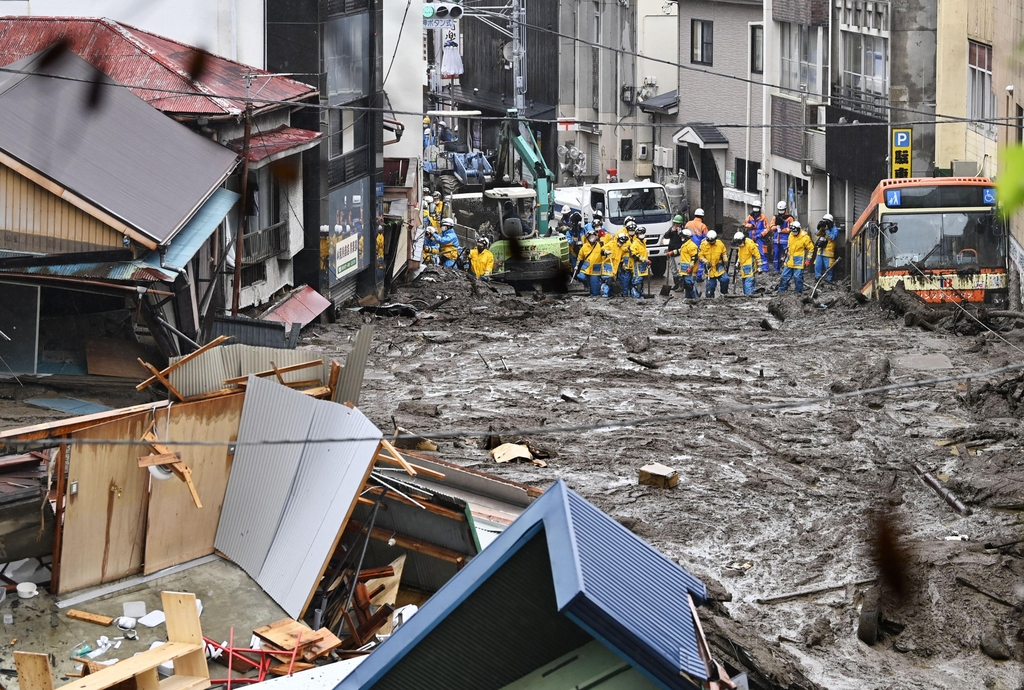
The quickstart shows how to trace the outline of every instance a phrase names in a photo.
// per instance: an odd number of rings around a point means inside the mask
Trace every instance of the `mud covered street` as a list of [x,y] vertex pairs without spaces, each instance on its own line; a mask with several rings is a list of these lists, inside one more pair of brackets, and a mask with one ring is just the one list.
[[[476,285],[461,277],[428,271],[393,298],[422,308],[450,297],[426,318],[372,316],[348,311],[334,325],[314,328],[306,347],[342,354],[357,327],[372,320],[378,326],[360,407],[384,430],[398,425],[420,433],[468,430],[468,438],[439,440],[442,457],[540,487],[559,478],[702,579],[721,602],[706,618],[710,639],[726,633],[778,687],[881,688],[1023,687],[1020,604],[1024,599],[1024,546],[1020,526],[1022,469],[1021,372],[779,410],[718,414],[672,423],[665,416],[744,405],[767,405],[884,385],[988,370],[1022,361],[1020,331],[967,337],[909,328],[875,304],[861,304],[831,287],[817,300],[832,306],[803,306],[795,296],[784,305],[785,322],[768,313],[769,298],[685,301],[678,297],[634,301],[589,299],[579,294],[516,297],[506,286]],[[533,435],[532,443],[553,453],[546,466],[495,464],[481,446],[487,431],[618,422],[650,417],[645,426]],[[875,514],[883,515],[896,547],[886,560],[910,580],[903,599],[884,586],[880,606],[873,604]],[[677,468],[681,483],[669,491],[637,484],[637,470],[651,461]],[[884,611],[878,642],[871,648],[856,638],[865,594],[870,608]],[[961,517],[918,477],[917,462],[974,512]],[[1004,640],[1011,661],[995,661],[980,649],[983,635],[989,647]],[[832,586],[829,591],[777,601],[758,601]]]

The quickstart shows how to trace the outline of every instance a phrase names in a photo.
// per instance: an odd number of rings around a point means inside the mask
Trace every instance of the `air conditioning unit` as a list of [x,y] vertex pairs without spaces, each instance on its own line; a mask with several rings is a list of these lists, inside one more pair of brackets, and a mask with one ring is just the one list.
[[651,145],[646,143],[641,143],[637,145],[636,152],[636,156],[637,160],[650,160],[651,152]]
[[973,177],[978,175],[978,162],[971,160],[951,160],[952,175],[955,177]]

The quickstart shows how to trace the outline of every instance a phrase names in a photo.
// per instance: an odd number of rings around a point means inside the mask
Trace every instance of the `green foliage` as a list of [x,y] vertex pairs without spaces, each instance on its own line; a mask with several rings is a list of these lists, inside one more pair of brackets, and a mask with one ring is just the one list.
[[998,180],[999,197],[1005,213],[1009,214],[1024,206],[1024,147],[1018,146],[1004,148],[999,155],[1004,167]]

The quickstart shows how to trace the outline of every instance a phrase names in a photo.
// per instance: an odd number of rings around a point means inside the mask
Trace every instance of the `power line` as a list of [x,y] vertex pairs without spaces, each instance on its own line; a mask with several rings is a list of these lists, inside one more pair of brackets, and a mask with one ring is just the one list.
[[[895,391],[927,387],[945,383],[984,378],[1024,369],[1024,362],[985,371],[919,380],[834,394],[774,403],[713,408],[672,415],[649,415],[619,422],[603,422],[592,424],[502,430],[500,434],[508,436],[536,436],[656,426],[701,418],[733,414],[785,410]],[[342,443],[378,441],[380,437],[345,437],[326,439],[283,439],[264,441],[205,441],[161,439],[160,443],[167,446],[203,446],[230,447],[263,445],[278,446],[319,443]],[[141,440],[109,439],[76,439],[71,436],[32,441],[0,440],[0,444],[30,448],[48,448],[63,444],[133,446],[146,447],[151,444]],[[478,438],[495,435],[494,429],[482,430],[457,430],[395,435],[397,440]]]

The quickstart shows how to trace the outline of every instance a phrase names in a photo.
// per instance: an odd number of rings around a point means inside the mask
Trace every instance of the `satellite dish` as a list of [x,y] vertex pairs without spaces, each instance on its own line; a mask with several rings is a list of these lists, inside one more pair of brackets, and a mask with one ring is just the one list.
[[502,56],[504,60],[508,62],[512,62],[514,56],[513,47],[511,42],[506,42],[502,47]]
[[560,157],[564,157],[567,155],[568,151],[567,147],[564,145],[559,145],[557,148],[557,155]]

